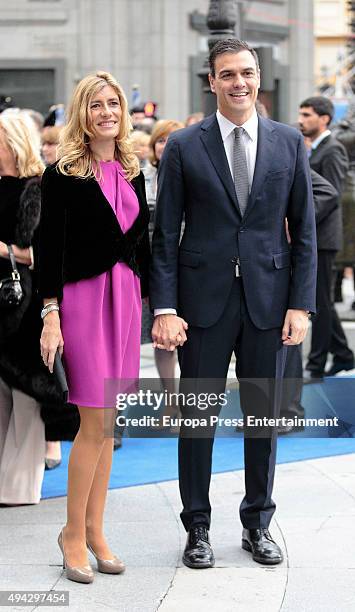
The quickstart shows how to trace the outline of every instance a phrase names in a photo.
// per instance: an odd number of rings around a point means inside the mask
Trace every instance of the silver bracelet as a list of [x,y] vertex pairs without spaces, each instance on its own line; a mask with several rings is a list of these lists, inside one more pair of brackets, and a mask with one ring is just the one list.
[[43,308],[41,312],[41,316],[42,320],[44,319],[46,315],[53,311],[58,311],[59,313],[59,305],[55,303],[50,303]]
[[58,302],[48,302],[48,303],[44,305],[43,309],[46,308],[51,305],[55,305],[58,306]]

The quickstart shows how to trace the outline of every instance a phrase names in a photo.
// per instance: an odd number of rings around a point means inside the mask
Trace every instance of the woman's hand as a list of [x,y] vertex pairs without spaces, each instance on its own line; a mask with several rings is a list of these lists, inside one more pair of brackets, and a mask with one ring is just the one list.
[[60,321],[58,311],[52,311],[47,314],[43,320],[44,325],[43,328],[40,341],[41,351],[41,355],[44,363],[49,369],[52,374],[53,372],[54,359],[58,348],[61,356],[63,353],[64,342],[60,327]]

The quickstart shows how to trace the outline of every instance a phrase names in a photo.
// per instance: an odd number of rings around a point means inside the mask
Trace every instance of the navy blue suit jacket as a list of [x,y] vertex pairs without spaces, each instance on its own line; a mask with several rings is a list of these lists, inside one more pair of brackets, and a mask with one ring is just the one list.
[[[315,219],[309,163],[301,134],[295,129],[259,116],[257,157],[252,187],[245,215],[241,216],[234,186],[216,117],[212,115],[199,123],[170,135],[160,164],[155,229],[153,237],[153,255],[150,279],[150,301],[152,309],[172,307],[192,326],[208,327],[217,322],[223,312],[235,277],[235,258],[239,255],[248,312],[255,326],[260,329],[269,329],[282,326],[286,310],[290,308],[315,311],[316,263],[316,238]],[[285,227],[286,216],[293,245],[288,245]],[[184,233],[180,244],[180,228],[184,216],[185,220]]]

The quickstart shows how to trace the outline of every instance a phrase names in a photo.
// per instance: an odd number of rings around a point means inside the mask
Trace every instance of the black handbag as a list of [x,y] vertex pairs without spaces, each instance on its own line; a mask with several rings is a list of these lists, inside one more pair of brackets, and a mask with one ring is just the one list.
[[63,402],[66,403],[68,399],[68,387],[65,373],[60,354],[57,348],[54,362],[53,371],[56,381],[62,395]]
[[12,273],[10,277],[6,278],[0,280],[0,308],[3,309],[13,308],[20,305],[24,298],[24,294],[20,280],[20,275],[17,269],[14,254],[11,245],[7,245],[12,269]]

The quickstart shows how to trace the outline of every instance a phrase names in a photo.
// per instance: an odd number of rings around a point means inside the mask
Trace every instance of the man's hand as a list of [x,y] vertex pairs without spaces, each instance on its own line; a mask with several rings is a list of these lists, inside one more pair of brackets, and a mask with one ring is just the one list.
[[292,309],[288,309],[286,313],[284,324],[282,331],[282,340],[284,345],[297,345],[301,343],[304,339],[306,335],[309,323],[308,320],[308,315],[307,311],[303,310]]
[[183,345],[187,339],[186,333],[185,333],[188,328],[188,324],[181,318],[174,314],[162,314],[155,317],[152,331],[153,347],[156,348],[172,351],[178,346],[183,346]]

